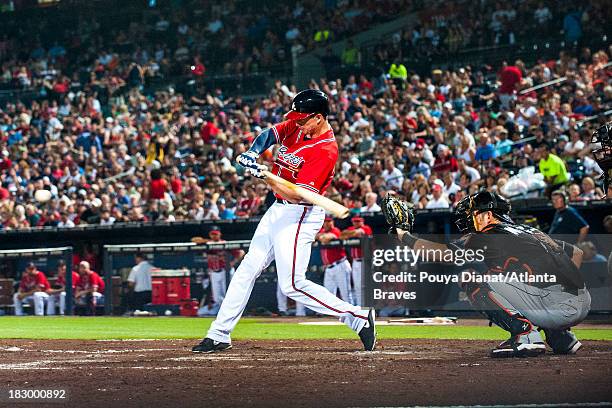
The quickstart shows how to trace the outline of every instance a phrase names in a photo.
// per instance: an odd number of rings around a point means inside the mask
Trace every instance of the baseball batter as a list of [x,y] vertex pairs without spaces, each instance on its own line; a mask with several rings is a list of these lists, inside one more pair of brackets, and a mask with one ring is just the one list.
[[[306,279],[305,274],[310,258],[312,244],[323,223],[325,216],[323,208],[301,201],[299,195],[289,188],[267,179],[276,196],[276,201],[266,212],[259,224],[252,239],[248,252],[234,274],[216,319],[202,342],[192,348],[193,352],[210,353],[231,348],[230,334],[239,320],[248,301],[256,279],[271,262],[275,261],[281,290],[288,296],[318,313],[336,316],[358,334],[366,351],[375,349],[376,335],[373,310],[368,311],[338,298],[323,287]],[[338,155],[338,147],[328,120],[329,104],[327,95],[321,91],[309,89],[297,94],[293,99],[291,111],[287,113],[285,121],[265,130],[257,136],[249,150],[237,157],[237,163],[245,167],[252,176],[263,179],[265,167],[257,163],[258,156],[274,145],[280,145],[272,172],[286,180],[316,193],[323,194],[331,183]]]

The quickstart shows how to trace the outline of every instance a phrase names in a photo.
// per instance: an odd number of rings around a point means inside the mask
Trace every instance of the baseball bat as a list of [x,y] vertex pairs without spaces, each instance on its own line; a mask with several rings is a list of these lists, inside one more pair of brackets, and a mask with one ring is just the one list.
[[299,186],[296,185],[268,171],[263,171],[264,176],[269,179],[290,189],[298,194],[303,200],[315,205],[320,206],[335,217],[343,219],[349,216],[349,209],[342,205],[328,198]]

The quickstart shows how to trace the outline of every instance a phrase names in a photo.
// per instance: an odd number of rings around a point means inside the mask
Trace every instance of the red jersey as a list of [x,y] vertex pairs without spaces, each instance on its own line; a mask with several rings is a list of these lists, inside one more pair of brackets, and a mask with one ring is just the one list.
[[[329,186],[334,176],[334,171],[338,156],[338,148],[332,129],[315,139],[305,138],[301,131],[294,121],[289,120],[272,126],[272,130],[280,147],[272,169],[273,173],[295,184],[320,194],[324,193]],[[276,195],[277,199],[283,197]]]
[[[80,278],[79,274],[73,270],[72,275],[72,285],[73,291],[76,287],[78,282],[79,282]],[[59,286],[65,287],[66,283],[65,278],[65,276],[58,276],[57,280],[56,281],[56,285]]]
[[[220,270],[226,270],[226,253],[229,250],[219,250],[215,249],[207,251],[207,261],[208,269],[216,272]],[[240,254],[240,250],[231,250],[230,253],[236,259]],[[208,241],[212,244],[221,243],[227,242],[224,240],[217,241]]]
[[[343,246],[336,247],[322,247],[320,250],[320,254],[322,262],[326,266],[336,262],[346,256],[346,252]],[[322,228],[319,233],[330,233],[335,234],[336,238],[340,238],[340,234],[341,232],[339,228],[333,227],[330,231],[326,231]]]
[[[363,258],[363,254],[362,249],[360,244],[359,246],[351,247],[350,250],[350,255],[353,260],[357,259],[361,259]],[[373,234],[371,227],[364,224],[363,226],[359,227],[359,229],[362,229],[365,234],[365,236],[372,236]],[[348,231],[352,231],[358,229],[353,226],[349,226],[346,230]]]
[[499,93],[504,94],[514,94],[516,84],[521,82],[522,78],[522,73],[518,67],[514,66],[506,66],[500,73],[500,78],[501,84],[499,89]]
[[150,198],[153,199],[163,199],[167,188],[167,183],[165,179],[161,178],[161,179],[152,180],[150,183]]
[[33,276],[27,273],[24,273],[20,281],[19,288],[22,292],[28,292],[37,289],[42,291],[46,291],[51,288],[49,283],[46,277],[43,272],[37,270],[37,274]]
[[105,284],[102,278],[94,271],[90,271],[90,273],[85,275],[79,275],[79,279],[77,285],[75,286],[77,290],[90,290],[93,286],[97,286],[96,292],[103,293],[105,288]]

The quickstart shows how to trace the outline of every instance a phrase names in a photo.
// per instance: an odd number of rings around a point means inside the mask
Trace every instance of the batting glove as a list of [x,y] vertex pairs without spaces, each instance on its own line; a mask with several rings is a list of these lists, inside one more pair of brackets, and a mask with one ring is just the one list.
[[257,160],[259,156],[256,152],[252,151],[247,151],[247,152],[240,154],[235,161],[246,169],[257,169],[258,163],[257,165]]
[[267,170],[267,167],[263,165],[256,164],[256,168],[250,167],[249,166],[246,170],[246,174],[248,174],[252,176],[260,179],[264,179],[265,177],[263,173],[263,171]]

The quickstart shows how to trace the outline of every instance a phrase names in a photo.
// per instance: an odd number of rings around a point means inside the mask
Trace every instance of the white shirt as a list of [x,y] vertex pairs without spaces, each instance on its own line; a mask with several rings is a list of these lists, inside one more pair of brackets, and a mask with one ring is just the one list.
[[390,172],[385,169],[382,174],[382,176],[388,186],[395,188],[400,189],[403,183],[404,179],[402,172],[399,169],[395,168]]
[[448,195],[457,193],[461,189],[458,185],[453,182],[450,186],[446,186],[446,183],[443,187],[443,190],[444,194],[448,196]]
[[100,221],[100,225],[112,225],[117,220],[113,217],[111,215],[108,219],[108,220],[101,219]]
[[151,271],[153,267],[147,261],[143,261],[138,264],[132,268],[128,277],[128,282],[134,282],[134,292],[152,291],[151,275]]
[[427,209],[448,208],[449,208],[449,204],[445,196],[443,195],[438,199],[436,201],[436,199],[432,197],[428,202],[426,206]]
[[381,207],[376,203],[374,203],[374,205],[370,207],[365,206],[361,207],[360,212],[379,212],[381,211]]
[[57,225],[58,228],[74,228],[75,226],[74,222],[72,220],[68,219],[67,220],[65,223],[63,221],[59,221]]

